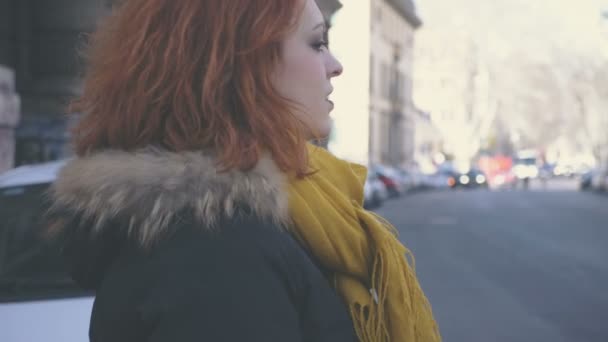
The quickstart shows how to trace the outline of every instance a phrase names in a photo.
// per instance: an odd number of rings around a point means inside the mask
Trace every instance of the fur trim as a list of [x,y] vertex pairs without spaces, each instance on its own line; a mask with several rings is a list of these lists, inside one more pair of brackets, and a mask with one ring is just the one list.
[[51,194],[54,199],[54,210],[74,212],[93,223],[92,232],[97,233],[105,228],[110,220],[120,218],[129,224],[129,235],[135,236],[141,244],[148,245],[168,231],[169,223],[183,210],[190,210],[205,229],[212,229],[219,218],[225,215],[231,217],[237,214],[237,208],[246,207],[255,215],[284,227],[287,221],[287,194],[284,188],[286,178],[269,156],[263,157],[255,168],[248,172],[236,171],[218,172],[216,159],[200,152],[174,153],[152,148],[136,152],[106,151],[86,157],[71,160],[61,171],[51,190]]

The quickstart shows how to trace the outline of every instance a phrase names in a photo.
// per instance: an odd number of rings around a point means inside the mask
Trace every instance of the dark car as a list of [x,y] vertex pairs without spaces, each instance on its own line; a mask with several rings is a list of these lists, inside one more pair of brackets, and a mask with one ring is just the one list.
[[579,180],[579,189],[582,190],[590,190],[592,187],[592,182],[594,177],[597,173],[598,172],[596,169],[592,169],[582,174]]
[[592,174],[591,179],[591,187],[593,190],[603,192],[608,191],[608,167],[602,168],[600,167]]
[[488,182],[487,177],[481,170],[476,169],[472,169],[465,173],[452,172],[450,177],[449,183],[452,188],[462,187],[463,188],[478,188],[482,187],[484,188],[488,186]]

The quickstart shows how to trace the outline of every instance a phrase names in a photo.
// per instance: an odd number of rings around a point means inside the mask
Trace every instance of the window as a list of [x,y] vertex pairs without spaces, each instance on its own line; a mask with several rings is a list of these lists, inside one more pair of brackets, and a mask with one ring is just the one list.
[[389,84],[389,99],[394,102],[399,103],[399,96],[400,74],[396,66],[392,66],[390,69]]
[[406,103],[411,101],[411,100],[413,93],[413,81],[411,75],[404,75],[403,78],[403,92],[402,92]]
[[43,217],[48,205],[44,194],[47,189],[48,185],[32,185],[0,189],[0,302],[29,300],[70,296],[83,293],[71,279],[57,247],[50,244],[42,235],[42,230],[44,226]]
[[394,95],[394,99],[397,104],[402,104],[403,96],[402,92],[403,88],[402,84],[403,80],[403,75],[399,69],[395,67],[394,72],[394,82],[393,86],[395,94]]
[[391,79],[388,65],[384,63],[382,63],[382,71],[381,69],[382,74],[381,87],[381,92],[382,96],[386,99],[389,99],[389,92]]
[[56,120],[37,119],[22,120],[22,121],[15,131],[16,135],[16,147],[15,156],[16,166],[28,164],[32,164],[59,159],[66,156],[68,142],[65,135],[70,126],[71,122],[62,119]]
[[390,154],[390,130],[391,132],[390,123],[390,116],[389,112],[383,111],[381,117],[381,132],[379,133],[381,136],[381,140],[382,158],[384,163],[388,163],[390,157],[389,152]]

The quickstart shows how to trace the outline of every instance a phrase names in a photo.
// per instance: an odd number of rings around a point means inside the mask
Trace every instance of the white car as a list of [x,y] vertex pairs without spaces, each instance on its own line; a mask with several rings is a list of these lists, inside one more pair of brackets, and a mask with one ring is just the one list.
[[432,187],[432,188],[437,189],[448,189],[450,186],[450,181],[451,175],[447,174],[444,172],[437,172],[435,173],[427,176]]
[[64,162],[54,162],[38,165],[18,167],[0,175],[0,342],[83,342],[88,341],[89,322],[94,298],[93,294],[81,290],[71,279],[57,247],[50,244],[48,239],[41,235],[44,228],[44,214],[48,204],[46,192]]

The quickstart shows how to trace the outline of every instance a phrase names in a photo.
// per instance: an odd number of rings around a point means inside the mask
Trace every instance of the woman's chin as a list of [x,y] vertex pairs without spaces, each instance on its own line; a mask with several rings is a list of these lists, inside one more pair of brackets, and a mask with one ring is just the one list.
[[317,121],[315,126],[311,125],[307,135],[309,140],[322,140],[327,139],[330,135],[333,128],[333,120],[328,116],[321,122]]
[[330,136],[332,128],[332,123],[331,119],[329,120],[328,120],[327,124],[322,127],[319,128],[316,136],[320,139],[326,139]]

